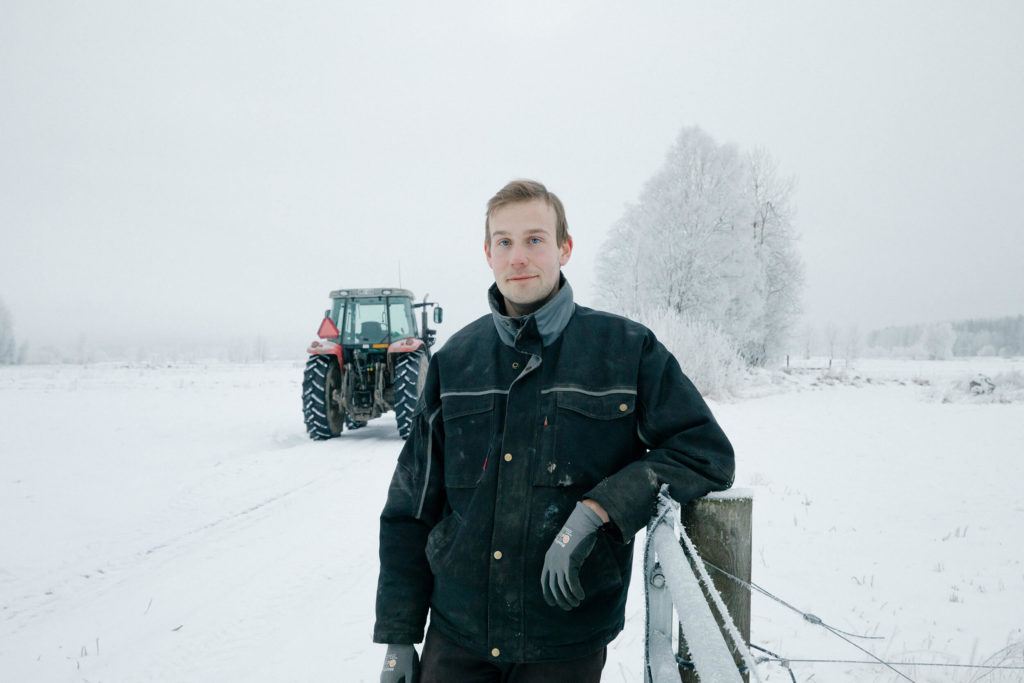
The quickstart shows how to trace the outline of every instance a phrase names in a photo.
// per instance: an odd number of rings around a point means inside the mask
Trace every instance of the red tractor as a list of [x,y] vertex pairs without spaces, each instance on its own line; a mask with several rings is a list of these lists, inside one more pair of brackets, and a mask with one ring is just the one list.
[[[411,428],[412,418],[425,377],[436,330],[428,328],[427,308],[433,307],[433,322],[441,323],[443,315],[441,307],[432,302],[414,303],[414,294],[407,289],[339,289],[330,293],[332,307],[326,311],[318,332],[319,341],[312,342],[307,351],[310,355],[305,368],[302,392],[304,421],[309,437],[317,441],[340,436],[344,427],[356,429],[389,410],[395,410],[400,437],[407,438]],[[420,308],[422,323],[418,333],[414,313],[414,308]]]

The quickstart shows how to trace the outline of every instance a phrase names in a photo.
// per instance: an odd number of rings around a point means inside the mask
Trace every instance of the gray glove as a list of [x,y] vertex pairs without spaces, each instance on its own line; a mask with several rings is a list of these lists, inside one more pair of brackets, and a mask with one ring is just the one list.
[[541,579],[542,589],[545,601],[552,607],[557,606],[567,611],[577,607],[585,597],[579,578],[580,567],[591,552],[597,540],[595,533],[602,524],[602,520],[596,513],[581,502],[577,502],[575,509],[556,536],[545,556]]
[[410,644],[389,644],[379,683],[418,683],[419,677],[419,660],[414,646]]

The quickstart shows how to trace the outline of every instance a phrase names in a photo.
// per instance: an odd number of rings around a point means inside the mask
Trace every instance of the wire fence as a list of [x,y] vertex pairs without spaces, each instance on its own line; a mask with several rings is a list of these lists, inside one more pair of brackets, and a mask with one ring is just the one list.
[[[682,545],[687,562],[691,565],[712,602],[733,642],[732,648],[742,653],[745,664],[738,667],[739,672],[748,672],[760,681],[755,666],[769,663],[783,666],[794,683],[796,679],[792,664],[820,664],[859,665],[886,668],[900,679],[916,683],[906,672],[915,668],[944,668],[952,670],[975,670],[981,675],[973,680],[981,680],[987,673],[1004,672],[1021,672],[1020,680],[1024,681],[1024,642],[1018,646],[1017,658],[1022,664],[990,663],[966,664],[914,661],[887,661],[853,640],[884,640],[884,637],[862,635],[846,632],[831,625],[815,614],[804,611],[752,581],[747,581],[724,569],[701,558],[680,519],[678,503],[668,494],[667,487],[663,487],[659,495],[658,511],[649,524],[644,554],[647,613],[645,656],[646,680],[652,683],[667,681],[663,669],[659,678],[651,664],[651,645],[656,629],[652,627],[651,577],[656,575],[669,584],[685,580],[683,574],[669,562],[663,566],[654,562],[652,551],[654,532],[660,527],[671,525],[675,530],[677,542]],[[709,568],[753,594],[759,594],[787,608],[808,623],[821,628],[866,655],[868,659],[788,658],[737,637],[738,633],[714,583],[708,573]],[[697,670],[695,663],[675,654],[675,664],[682,670]],[[1014,645],[992,657],[1004,656],[1002,661],[1013,660]],[[751,657],[748,649],[760,652],[759,656]],[[666,592],[670,599],[676,595],[671,590]],[[705,639],[709,634],[701,634],[698,638]]]

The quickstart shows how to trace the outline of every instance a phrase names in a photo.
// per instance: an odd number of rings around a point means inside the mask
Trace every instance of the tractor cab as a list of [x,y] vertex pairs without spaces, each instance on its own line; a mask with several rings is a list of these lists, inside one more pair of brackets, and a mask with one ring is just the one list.
[[406,290],[341,290],[331,293],[332,305],[329,315],[340,331],[340,342],[344,347],[371,348],[377,345],[389,345],[396,340],[418,336],[412,308],[412,293]]

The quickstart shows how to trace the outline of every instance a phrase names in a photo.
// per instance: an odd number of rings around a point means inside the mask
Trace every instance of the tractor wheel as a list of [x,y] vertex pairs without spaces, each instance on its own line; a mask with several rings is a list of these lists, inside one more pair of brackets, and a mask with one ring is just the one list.
[[341,387],[340,366],[335,358],[321,355],[316,355],[309,358],[306,365],[303,382],[303,412],[305,424],[309,437],[314,440],[323,440],[332,438],[341,434],[345,418],[344,412],[333,399],[333,393]]
[[397,360],[395,367],[394,406],[399,433],[402,439],[407,439],[411,430],[413,414],[426,378],[428,361],[423,349],[402,354]]

